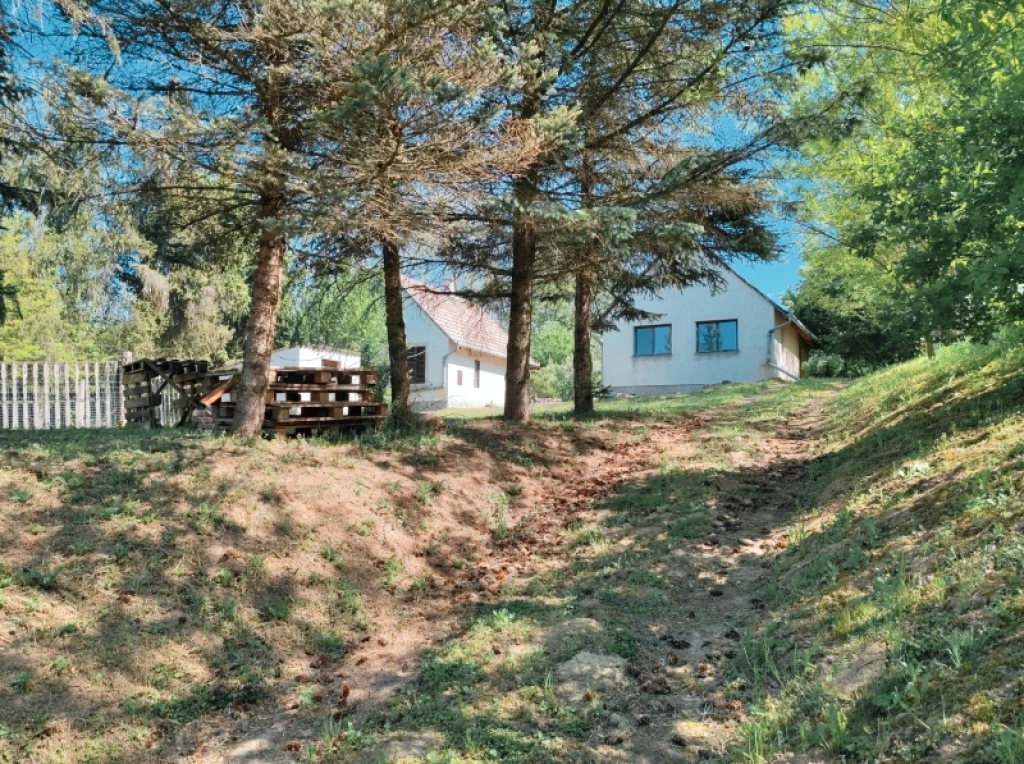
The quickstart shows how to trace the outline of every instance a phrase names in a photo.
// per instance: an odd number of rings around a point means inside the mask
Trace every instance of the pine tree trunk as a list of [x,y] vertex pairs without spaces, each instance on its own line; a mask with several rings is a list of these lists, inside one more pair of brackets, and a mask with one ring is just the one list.
[[594,277],[591,271],[582,267],[576,274],[575,296],[574,347],[573,365],[574,369],[574,411],[576,415],[588,415],[594,413],[593,362],[591,343],[592,334],[591,323],[592,303],[594,287]]
[[411,421],[409,399],[410,387],[400,268],[400,251],[397,244],[389,240],[382,241],[386,322],[389,356],[391,371],[391,395],[393,419],[400,425],[406,425]]
[[[533,286],[536,252],[536,234],[533,221],[520,215],[513,225],[512,242],[512,270],[504,416],[507,421],[529,422],[530,347],[531,343]],[[532,179],[522,179],[516,182],[515,193],[520,209],[528,208],[532,200],[534,188]]]
[[[244,356],[234,421],[234,431],[239,436],[250,437],[259,435],[263,424],[271,358],[274,348],[286,248],[285,234],[269,229],[265,224],[260,234],[258,260],[244,350]],[[264,195],[260,202],[261,220],[272,222],[281,219],[284,212],[283,197],[275,195]]]

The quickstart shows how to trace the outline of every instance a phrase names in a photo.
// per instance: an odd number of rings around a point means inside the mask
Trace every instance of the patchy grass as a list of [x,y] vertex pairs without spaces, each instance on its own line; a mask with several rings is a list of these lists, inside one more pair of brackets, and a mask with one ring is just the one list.
[[920,359],[860,380],[837,396],[825,451],[794,496],[801,520],[790,527],[790,547],[775,560],[766,595],[770,607],[748,638],[750,648],[734,663],[734,675],[753,689],[751,717],[740,736],[734,755],[745,761],[764,762],[780,751],[810,751],[844,761],[950,761],[1006,764],[1024,760],[1024,474],[1024,338],[1017,329],[986,346],[959,344],[943,349],[934,360]]
[[[70,750],[78,761],[155,760],[202,745],[212,722],[230,715],[258,718],[289,710],[289,727],[281,733],[303,739],[338,707],[343,692],[340,674],[360,702],[380,700],[370,695],[376,676],[390,675],[465,617],[461,592],[479,584],[479,562],[499,553],[513,555],[556,497],[580,487],[579,475],[621,448],[641,447],[663,423],[677,423],[702,411],[764,395],[781,400],[790,390],[777,385],[731,386],[656,400],[601,402],[597,417],[577,424],[562,413],[545,414],[527,428],[488,421],[451,423],[445,432],[369,433],[352,440],[317,438],[283,443],[243,442],[176,431],[124,430],[3,433],[0,458],[0,761],[66,762]],[[487,733],[488,717],[510,720],[513,709],[484,708],[467,716],[459,732],[459,751],[539,750],[594,723],[553,701],[546,667],[564,652],[545,653],[543,661],[502,653],[509,666],[493,675],[480,662],[500,639],[525,645],[529,631],[558,620],[579,594],[576,585],[545,573],[536,579],[536,592],[549,588],[563,604],[541,607],[542,595],[527,594],[506,607],[511,625],[485,611],[465,654],[428,653],[426,679],[402,691],[411,718],[429,719],[423,696],[521,683],[523,708],[553,726],[551,733],[519,740],[516,723],[504,721],[506,733]],[[604,530],[578,528],[578,563],[615,568],[608,581],[642,594],[647,580],[606,559]],[[625,616],[621,633],[613,625],[597,646],[627,655],[636,645]],[[344,731],[348,746],[369,738],[345,720],[331,720],[327,733]],[[677,500],[693,484],[680,474]],[[654,607],[645,593],[636,607]]]
[[[655,402],[635,400],[601,403],[601,419],[571,425],[574,439],[585,439],[596,429],[629,424],[616,435],[618,445],[604,453],[584,441],[576,446],[604,465],[622,463],[625,477],[615,493],[591,487],[579,513],[555,536],[554,545],[531,578],[513,583],[472,611],[458,637],[425,651],[415,682],[399,689],[388,702],[352,728],[326,724],[322,738],[307,751],[311,761],[384,760],[394,744],[407,739],[431,741],[432,753],[422,761],[465,762],[550,762],[591,760],[614,714],[636,714],[648,704],[657,710],[668,692],[655,672],[653,647],[680,645],[693,605],[693,583],[702,564],[688,548],[695,540],[713,530],[719,514],[733,498],[749,495],[751,486],[732,483],[737,464],[755,450],[740,422],[767,433],[784,417],[833,385],[812,383],[798,386],[726,386],[693,396],[675,396]],[[558,667],[581,651],[626,659],[634,685],[643,685],[643,701],[591,691],[582,704],[571,702],[559,688]],[[506,515],[531,497],[516,482],[490,492],[484,516],[496,546],[515,549],[517,531]],[[539,431],[560,430],[571,423],[557,417],[542,419],[507,448],[525,449],[537,470],[544,470],[543,452],[528,445]],[[698,666],[680,666],[671,692],[703,692],[715,678],[697,676]],[[667,731],[661,738],[662,748],[643,751],[650,761],[667,759],[678,748]],[[582,489],[587,479],[577,467],[564,477],[566,490]],[[683,421],[693,428],[694,448],[674,426]],[[506,461],[526,461],[520,452]]]

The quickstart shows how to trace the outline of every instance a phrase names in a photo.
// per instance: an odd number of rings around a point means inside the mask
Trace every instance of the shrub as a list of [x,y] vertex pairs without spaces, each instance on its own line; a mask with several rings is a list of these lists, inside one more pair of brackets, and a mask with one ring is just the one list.
[[806,374],[811,377],[819,377],[832,378],[846,376],[847,365],[841,355],[822,352],[812,352],[805,364],[804,369]]

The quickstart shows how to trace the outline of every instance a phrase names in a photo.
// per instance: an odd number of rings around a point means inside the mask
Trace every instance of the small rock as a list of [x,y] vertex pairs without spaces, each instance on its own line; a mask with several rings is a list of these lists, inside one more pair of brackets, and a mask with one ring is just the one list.
[[725,632],[724,636],[728,639],[736,641],[740,640],[743,636],[741,634],[736,628],[732,627]]
[[296,740],[293,740],[288,742],[285,746],[285,750],[292,752],[296,752],[301,751],[302,745],[300,741]]
[[724,595],[724,592],[720,589],[713,589],[709,591],[709,595],[713,597],[719,597]]
[[686,738],[682,735],[678,733],[672,734],[671,741],[673,745],[684,748],[688,745]]
[[383,637],[378,639],[378,644],[381,646],[385,646],[389,645],[389,640]]
[[746,547],[751,547],[756,545],[756,542],[754,540],[747,538],[742,538],[738,540],[740,545]]

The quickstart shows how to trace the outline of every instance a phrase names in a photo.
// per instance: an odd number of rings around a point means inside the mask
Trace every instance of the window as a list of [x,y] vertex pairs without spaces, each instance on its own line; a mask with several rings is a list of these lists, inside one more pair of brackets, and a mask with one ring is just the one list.
[[456,381],[457,386],[463,386],[463,370],[458,368],[457,373],[457,383]]
[[481,365],[479,360],[474,360],[474,388],[480,388],[481,372]]
[[426,346],[414,346],[407,348],[407,355],[409,370],[411,384],[426,384]]
[[634,354],[638,356],[671,355],[671,325],[660,325],[647,327],[636,327],[634,331]]
[[697,322],[697,353],[703,353],[738,351],[738,325],[737,320],[725,320],[721,321]]

